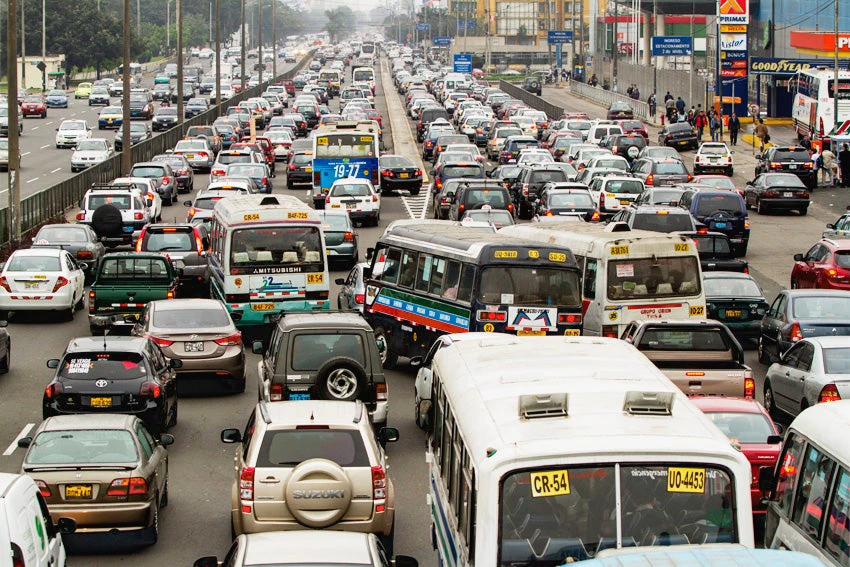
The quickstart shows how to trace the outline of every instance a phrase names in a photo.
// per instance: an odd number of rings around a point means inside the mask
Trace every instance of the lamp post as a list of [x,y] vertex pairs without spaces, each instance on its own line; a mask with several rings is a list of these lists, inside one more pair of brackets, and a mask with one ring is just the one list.
[[273,81],[277,80],[277,41],[276,16],[276,10],[277,0],[272,0],[272,69]]
[[43,67],[42,72],[42,92],[46,91],[47,81],[46,54],[46,0],[42,0],[42,63]]
[[838,0],[834,0],[834,44],[835,48],[834,57],[834,71],[833,92],[834,128],[836,132],[839,125],[838,116],[839,86],[839,54],[838,50],[839,42],[839,23],[838,19],[839,15],[839,7]]
[[262,4],[262,0],[257,0],[257,19],[258,41],[258,59],[259,63],[258,74],[258,80],[261,85],[263,82],[263,73],[264,69],[263,50],[262,31],[263,27]]
[[24,0],[21,0],[21,53],[22,57],[21,76],[22,87],[26,90],[26,55],[25,32],[25,7]]
[[222,101],[221,94],[221,70],[220,65],[221,61],[220,48],[220,0],[216,0],[215,5],[215,59],[216,70],[215,79],[216,104],[221,105]]
[[130,123],[130,43],[131,15],[130,0],[124,0],[123,5],[123,66],[122,79],[124,96],[122,98],[122,136],[121,169],[122,174],[128,174],[132,166]]
[[170,0],[166,0],[167,7],[166,10],[166,44],[168,53],[170,53]]
[[19,177],[20,157],[18,129],[17,98],[18,83],[17,78],[17,0],[7,0],[7,47],[7,59],[8,91],[7,103],[8,107],[8,138],[9,142],[8,155],[8,176],[9,198],[7,214],[7,218],[9,229],[9,237],[12,242],[20,241],[21,234],[20,195],[20,181]]
[[176,0],[177,41],[177,117],[178,123],[182,123],[184,119],[184,100],[183,49],[183,19],[182,0]]
[[246,67],[246,16],[245,12],[246,4],[246,0],[241,0],[241,40],[240,38],[241,46],[241,75],[240,80],[241,88],[241,92],[244,92],[246,87],[245,77]]

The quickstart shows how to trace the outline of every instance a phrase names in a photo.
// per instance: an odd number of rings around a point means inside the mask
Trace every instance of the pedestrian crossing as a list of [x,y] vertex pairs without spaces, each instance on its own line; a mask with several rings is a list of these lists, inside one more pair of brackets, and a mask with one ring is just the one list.
[[413,196],[407,193],[401,194],[401,199],[404,207],[408,215],[411,219],[422,219],[426,218],[428,206],[428,190],[424,191],[420,191],[419,195]]

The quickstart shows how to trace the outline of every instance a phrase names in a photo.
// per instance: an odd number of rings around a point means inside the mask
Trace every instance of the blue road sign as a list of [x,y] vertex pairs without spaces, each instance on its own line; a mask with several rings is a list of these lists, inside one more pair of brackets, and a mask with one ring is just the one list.
[[453,61],[454,63],[453,67],[453,71],[457,73],[472,73],[472,54],[455,54]]
[[687,36],[652,36],[652,56],[683,56],[692,55],[693,51],[693,41],[691,37]]
[[548,33],[548,44],[559,44],[572,43],[573,39],[573,31],[551,31],[551,29]]
[[416,30],[419,31],[429,31],[430,29],[430,24],[426,23],[417,23],[416,26]]
[[433,44],[436,46],[447,46],[451,45],[451,37],[447,36],[437,36],[433,38]]

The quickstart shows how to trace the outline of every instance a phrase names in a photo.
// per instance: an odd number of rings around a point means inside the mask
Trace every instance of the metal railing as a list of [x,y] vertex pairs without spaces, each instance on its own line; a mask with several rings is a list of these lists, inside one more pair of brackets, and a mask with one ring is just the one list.
[[[24,237],[42,224],[64,214],[70,207],[78,206],[85,193],[93,183],[107,183],[128,173],[121,170],[121,154],[116,155],[69,178],[26,197],[21,200],[21,230]],[[290,70],[277,76],[273,81],[268,81],[239,93],[217,105],[213,106],[206,112],[193,117],[150,139],[130,147],[132,163],[146,161],[173,148],[179,140],[183,139],[188,128],[192,126],[210,124],[217,118],[227,114],[227,109],[249,98],[260,96],[269,83],[294,77],[311,59],[314,51],[311,51]],[[10,243],[9,224],[9,208],[5,207],[0,210],[0,247]]]
[[633,99],[625,95],[596,87],[575,80],[569,82],[569,89],[572,94],[580,97],[600,105],[607,109],[614,102],[624,102],[630,105],[634,113],[634,117],[646,122],[652,122],[649,112],[649,108],[647,103],[643,101]]
[[564,113],[564,108],[548,102],[542,98],[515,85],[504,80],[500,80],[499,87],[502,91],[515,98],[522,101],[529,106],[535,109],[545,112],[550,119],[555,120],[560,119]]

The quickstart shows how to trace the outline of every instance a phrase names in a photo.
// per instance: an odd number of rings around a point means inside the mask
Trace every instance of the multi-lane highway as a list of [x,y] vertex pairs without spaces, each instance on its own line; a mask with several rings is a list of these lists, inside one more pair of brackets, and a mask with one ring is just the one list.
[[[160,540],[155,546],[107,557],[86,551],[72,559],[75,566],[123,564],[129,566],[190,565],[195,558],[211,554],[222,556],[230,544],[229,505],[234,472],[233,447],[219,443],[220,429],[243,426],[255,402],[256,355],[249,354],[249,382],[244,395],[223,395],[206,391],[181,391],[179,423],[171,430],[177,441],[170,449],[169,507],[160,514]],[[44,361],[59,356],[71,337],[88,334],[86,314],[80,311],[72,322],[58,322],[53,317],[33,315],[15,317],[8,328],[12,338],[11,371],[0,378],[3,411],[0,416],[0,452],[8,446],[0,460],[0,471],[18,472],[23,452],[15,449],[15,441],[41,420],[42,391],[52,375]],[[436,565],[436,556],[431,549],[423,434],[413,423],[413,382],[415,371],[403,364],[388,374],[390,398],[390,425],[399,428],[402,440],[388,447],[390,465],[389,474],[396,487],[396,552],[415,556],[424,566]],[[820,236],[824,223],[834,221],[848,200],[841,190],[821,189],[814,192],[814,203],[806,218],[791,213],[762,216],[752,213],[752,234],[748,257],[752,272],[764,288],[769,301],[789,280],[792,253],[804,251]],[[92,123],[99,109],[89,109],[85,101],[72,101],[68,110],[49,110],[47,120],[27,119],[22,140],[25,190],[29,193],[70,175],[68,152],[53,148],[55,128],[64,117],[84,117]],[[384,115],[385,140],[391,141],[398,153],[413,154],[419,151],[385,68],[378,75],[377,107]],[[423,214],[427,200],[425,191],[416,198],[405,195],[383,197],[381,227],[359,229],[361,251],[373,245],[385,226],[394,220]],[[574,111],[588,112],[592,117],[603,117],[605,109],[573,98],[563,90],[546,89],[543,96]],[[751,173],[754,161],[748,149],[737,148],[735,181],[741,185]],[[755,370],[759,395],[765,367],[757,362],[754,351],[749,350],[748,361]],[[184,207],[175,204],[165,216],[184,219]],[[195,192],[207,186],[207,175],[197,175]],[[281,175],[275,184],[277,192],[288,192]],[[310,201],[301,189],[295,194]],[[338,271],[330,279],[345,276]]]

